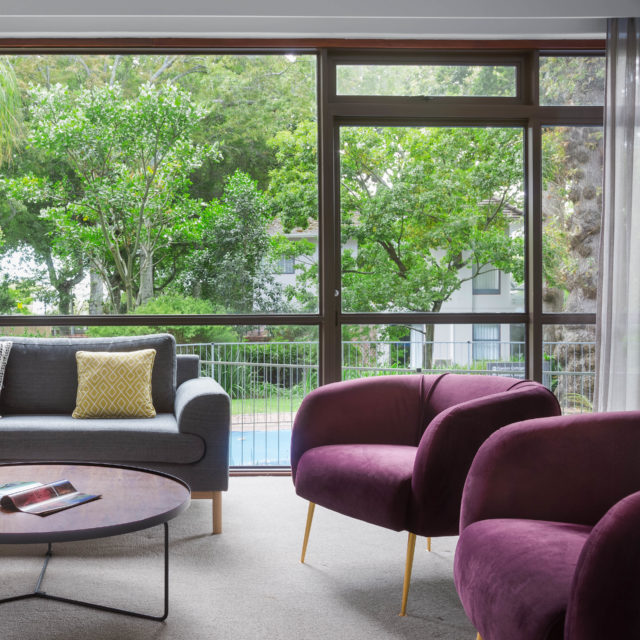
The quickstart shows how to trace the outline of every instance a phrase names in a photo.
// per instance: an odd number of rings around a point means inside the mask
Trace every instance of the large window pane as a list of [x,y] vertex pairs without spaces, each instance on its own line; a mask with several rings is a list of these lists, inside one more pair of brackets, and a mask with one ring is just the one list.
[[525,378],[525,357],[524,324],[471,324],[399,325],[367,325],[347,326],[343,328],[343,380],[376,375],[407,374],[419,372],[432,374],[445,372],[481,374]]
[[543,332],[543,383],[555,393],[559,400],[564,414],[589,412],[593,410],[595,379],[595,341],[596,329],[594,325],[545,325]]
[[516,82],[516,67],[512,65],[337,65],[337,95],[410,96],[452,97],[457,96],[490,97],[513,97],[517,95]]
[[595,312],[597,289],[602,203],[603,157],[603,136],[601,127],[566,127],[545,127],[542,134],[543,150],[543,270],[544,274],[543,307],[544,312]]
[[545,56],[540,58],[540,105],[582,106],[603,105],[605,92],[605,56]]
[[[11,161],[0,164],[0,221],[4,242],[0,248],[0,314],[90,314],[138,313],[157,314],[279,313],[317,311],[317,135],[315,57],[288,55],[9,55],[0,69],[12,93],[9,138],[2,131],[2,151],[11,150]],[[282,263],[293,265],[293,273],[283,272]]]
[[[377,311],[462,312],[510,312],[523,310],[524,225],[523,220],[523,137],[521,129],[490,127],[342,127],[341,132],[340,160],[341,164],[342,309],[351,312]],[[474,281],[485,277],[499,283],[499,291],[484,296],[484,290],[474,292]]]

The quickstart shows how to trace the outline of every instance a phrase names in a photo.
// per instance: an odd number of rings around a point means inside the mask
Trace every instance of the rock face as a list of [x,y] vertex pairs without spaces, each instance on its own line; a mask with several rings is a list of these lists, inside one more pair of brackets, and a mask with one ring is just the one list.
[[[552,179],[546,181],[543,197],[543,219],[545,227],[554,232],[567,253],[554,279],[556,286],[549,286],[546,278],[543,291],[545,312],[574,312],[595,313],[596,309],[602,204],[603,148],[602,130],[598,127],[562,127],[553,132],[556,154]],[[580,343],[594,343],[596,328],[592,325],[553,325],[545,328],[545,342],[557,342],[547,350],[554,370],[576,373],[574,375],[557,375],[555,391],[565,406],[574,407],[577,411],[591,409],[595,372],[595,347]]]

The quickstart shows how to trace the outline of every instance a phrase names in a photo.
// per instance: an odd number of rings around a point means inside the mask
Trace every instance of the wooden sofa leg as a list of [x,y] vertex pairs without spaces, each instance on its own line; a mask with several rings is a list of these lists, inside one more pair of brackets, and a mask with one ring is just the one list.
[[218,534],[222,533],[222,491],[213,491],[212,494],[212,513],[213,527],[212,534]]
[[220,534],[222,531],[222,491],[198,491],[191,494],[192,499],[212,499],[212,534]]

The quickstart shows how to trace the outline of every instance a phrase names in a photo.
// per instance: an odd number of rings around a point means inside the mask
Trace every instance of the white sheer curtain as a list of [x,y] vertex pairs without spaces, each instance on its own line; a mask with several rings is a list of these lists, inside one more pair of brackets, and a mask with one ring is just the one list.
[[608,411],[640,409],[640,18],[609,19],[607,42],[607,70],[605,112],[604,205],[601,241],[597,328],[598,357],[597,363],[596,411]]

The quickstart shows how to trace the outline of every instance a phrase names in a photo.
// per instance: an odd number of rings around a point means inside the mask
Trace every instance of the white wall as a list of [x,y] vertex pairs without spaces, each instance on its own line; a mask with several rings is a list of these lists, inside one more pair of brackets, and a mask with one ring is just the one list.
[[139,36],[174,37],[223,37],[440,38],[586,38],[604,36],[607,16],[632,16],[640,14],[640,0],[447,0],[322,0],[173,0],[112,0],[107,3],[88,0],[3,0],[0,7],[0,37],[116,37]]

